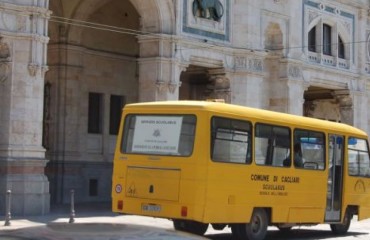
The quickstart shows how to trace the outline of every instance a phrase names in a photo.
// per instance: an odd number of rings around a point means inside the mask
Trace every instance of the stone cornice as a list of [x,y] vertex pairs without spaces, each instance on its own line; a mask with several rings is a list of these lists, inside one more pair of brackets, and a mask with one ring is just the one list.
[[45,18],[50,18],[50,15],[53,13],[49,9],[41,7],[36,6],[24,5],[19,5],[8,3],[0,2],[0,11],[3,10],[6,12],[13,12],[17,15],[21,14],[22,15],[32,15],[37,14]]
[[12,38],[21,39],[26,39],[31,40],[38,41],[44,44],[47,44],[49,41],[49,37],[37,34],[33,34],[27,33],[17,32],[1,30],[0,35],[2,37]]

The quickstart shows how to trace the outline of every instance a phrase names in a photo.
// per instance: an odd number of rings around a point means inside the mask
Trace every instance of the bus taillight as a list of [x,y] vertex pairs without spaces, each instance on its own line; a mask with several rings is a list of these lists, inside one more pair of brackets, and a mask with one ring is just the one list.
[[119,210],[123,210],[123,201],[121,200],[120,199],[117,203],[117,209]]
[[187,217],[187,212],[188,210],[186,206],[182,206],[181,211],[181,216],[183,217]]

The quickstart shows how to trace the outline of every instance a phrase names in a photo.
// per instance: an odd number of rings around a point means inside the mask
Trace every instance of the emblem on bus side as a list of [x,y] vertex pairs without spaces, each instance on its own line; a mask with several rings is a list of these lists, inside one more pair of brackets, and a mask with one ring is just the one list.
[[160,131],[161,130],[157,129],[153,132],[153,136],[156,137],[160,137],[161,135]]
[[358,192],[365,193],[366,191],[365,183],[361,180],[357,180],[355,186],[355,192]]

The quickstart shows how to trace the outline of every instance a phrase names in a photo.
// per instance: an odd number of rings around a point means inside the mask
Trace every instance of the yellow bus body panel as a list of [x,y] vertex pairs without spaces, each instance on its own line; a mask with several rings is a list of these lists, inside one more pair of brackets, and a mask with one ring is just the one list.
[[127,172],[126,190],[126,195],[133,198],[138,198],[158,200],[178,201],[179,199],[180,169],[150,168],[132,167],[128,167]]
[[[236,164],[213,162],[210,158],[210,121],[213,116],[217,116],[249,121],[254,124],[260,122],[295,128],[301,128],[344,136],[368,138],[364,132],[351,126],[314,119],[220,103],[181,101],[131,104],[125,107],[117,140],[114,162],[112,196],[112,211],[117,212],[174,219],[187,219],[207,223],[244,223],[249,222],[254,208],[261,207],[271,209],[271,223],[325,223],[325,217],[327,193],[328,167],[323,170],[313,170],[278,167],[262,166],[254,164]],[[126,154],[121,152],[122,131],[124,127],[124,119],[129,114],[190,114],[196,116],[196,132],[193,153],[188,157],[170,156],[159,156],[132,154]],[[348,170],[345,166],[344,171],[342,203],[343,213],[347,206],[358,206],[359,219],[370,218],[370,179],[348,176]]]

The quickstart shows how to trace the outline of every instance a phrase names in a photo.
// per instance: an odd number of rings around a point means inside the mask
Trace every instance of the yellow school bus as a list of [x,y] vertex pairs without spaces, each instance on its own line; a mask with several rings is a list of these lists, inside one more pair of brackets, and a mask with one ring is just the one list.
[[367,134],[358,129],[344,124],[216,102],[198,101],[168,101],[160,102],[129,104],[124,107],[115,153],[112,192],[112,208],[114,212],[172,219],[175,229],[203,235],[210,223],[214,229],[221,230],[226,227],[231,227],[232,233],[237,239],[261,240],[266,237],[268,226],[275,226],[282,231],[288,231],[295,226],[328,223],[335,234],[345,234],[348,230],[353,215],[357,215],[359,220],[370,218],[370,166]]

